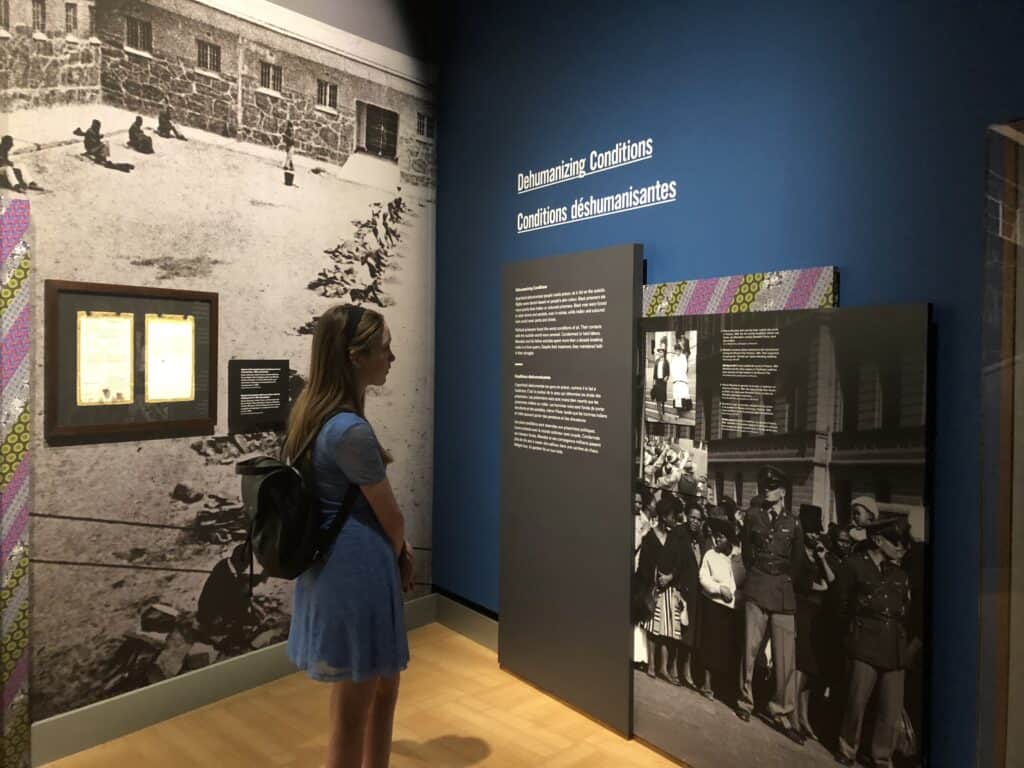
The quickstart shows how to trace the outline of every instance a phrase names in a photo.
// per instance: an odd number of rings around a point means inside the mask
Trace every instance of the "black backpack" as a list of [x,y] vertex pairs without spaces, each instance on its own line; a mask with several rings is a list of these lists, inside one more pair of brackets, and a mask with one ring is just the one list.
[[328,530],[320,531],[320,511],[312,473],[312,446],[318,434],[318,429],[306,441],[291,464],[268,456],[257,457],[236,463],[236,474],[241,475],[241,496],[249,522],[247,539],[250,557],[250,592],[252,587],[252,558],[259,562],[268,576],[293,580],[323,558],[341,529],[354,502],[360,493],[359,485],[351,483],[337,515]]

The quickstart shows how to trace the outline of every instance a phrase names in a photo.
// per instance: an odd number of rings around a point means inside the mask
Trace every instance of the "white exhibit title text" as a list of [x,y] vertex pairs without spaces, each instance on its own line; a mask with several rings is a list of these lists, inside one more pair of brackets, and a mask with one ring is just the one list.
[[592,195],[578,197],[571,205],[558,207],[544,206],[531,213],[518,213],[516,225],[518,235],[530,232],[606,216],[674,202],[677,198],[677,181],[667,182],[657,181],[647,187],[637,187],[631,186],[623,192],[597,197]]
[[574,180],[582,179],[587,176],[650,159],[654,154],[654,142],[651,137],[641,140],[629,140],[617,142],[614,147],[602,150],[595,149],[578,158],[570,157],[553,166],[547,168],[522,172],[517,175],[517,193],[521,194]]
[[[516,234],[521,234],[659,205],[675,202],[677,198],[677,182],[657,180],[649,184],[631,185],[619,192],[605,195],[581,195],[566,205],[543,205],[531,211],[518,212],[516,220]],[[538,170],[531,170],[517,174],[517,194],[521,195],[555,185],[583,179],[588,176],[648,160],[654,156],[654,139],[647,139],[618,141],[614,146],[603,150],[594,149],[580,157],[571,156],[555,165]]]

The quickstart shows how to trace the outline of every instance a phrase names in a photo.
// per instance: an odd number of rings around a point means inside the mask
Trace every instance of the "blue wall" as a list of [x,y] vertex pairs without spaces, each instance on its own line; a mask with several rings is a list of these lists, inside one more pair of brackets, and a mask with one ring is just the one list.
[[[943,9],[932,3],[537,2],[454,4],[442,53],[438,216],[435,579],[437,586],[491,609],[498,607],[500,386],[499,286],[503,262],[634,241],[644,243],[650,282],[829,264],[840,267],[842,305],[932,301],[938,333],[934,528],[933,764],[958,768],[973,764],[977,665],[979,361],[984,135],[986,125],[1024,116],[1024,14],[1019,3],[966,4]],[[656,180],[678,179],[677,203],[519,236],[514,232],[517,211],[563,202],[581,193],[606,193]],[[648,135],[655,139],[655,159],[584,180],[517,197],[516,172],[551,165],[570,154]],[[566,542],[567,555],[586,557]]]

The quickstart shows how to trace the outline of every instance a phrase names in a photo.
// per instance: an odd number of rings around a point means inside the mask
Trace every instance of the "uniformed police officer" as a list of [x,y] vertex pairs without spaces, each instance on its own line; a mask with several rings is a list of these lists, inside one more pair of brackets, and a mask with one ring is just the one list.
[[796,628],[795,623],[796,601],[793,584],[795,574],[805,560],[803,536],[799,522],[786,506],[786,477],[777,467],[767,465],[761,468],[757,480],[761,508],[751,508],[745,519],[742,535],[742,552],[747,574],[743,589],[746,597],[745,612],[745,639],[737,713],[741,720],[749,721],[754,706],[752,684],[755,664],[767,630],[770,626],[775,683],[775,691],[768,708],[768,723],[799,744],[805,742],[795,723],[796,686],[795,649]]
[[877,688],[876,713],[870,749],[871,765],[881,768],[890,768],[903,708],[905,673],[916,651],[916,643],[909,643],[906,624],[910,605],[910,580],[900,564],[910,545],[909,524],[904,516],[889,515],[865,524],[868,548],[850,556],[841,568],[835,585],[841,619],[847,622],[846,650],[851,663],[849,686],[839,738],[836,760],[841,765],[853,765],[857,756],[866,705]]

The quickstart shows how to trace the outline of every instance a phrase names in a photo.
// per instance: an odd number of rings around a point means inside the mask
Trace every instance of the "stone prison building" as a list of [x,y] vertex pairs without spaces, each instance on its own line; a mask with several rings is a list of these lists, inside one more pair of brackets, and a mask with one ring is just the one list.
[[0,113],[70,104],[103,103],[154,117],[165,102],[172,106],[175,122],[248,142],[282,148],[286,122],[293,122],[294,152],[341,166],[352,153],[365,153],[397,163],[402,183],[431,187],[435,184],[435,118],[430,87],[419,79],[381,64],[371,63],[357,51],[367,42],[315,22],[297,30],[283,28],[264,12],[267,3],[227,0],[0,0]]

